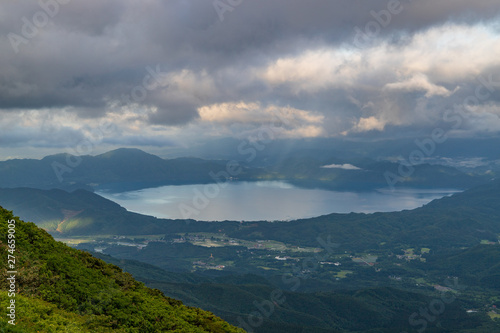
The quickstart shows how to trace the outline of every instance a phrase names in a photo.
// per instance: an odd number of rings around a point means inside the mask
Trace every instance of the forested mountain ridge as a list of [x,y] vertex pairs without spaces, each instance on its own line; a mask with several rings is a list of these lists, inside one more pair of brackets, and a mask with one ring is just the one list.
[[229,236],[247,240],[270,239],[305,246],[317,246],[317,235],[327,235],[335,242],[351,249],[361,249],[378,248],[382,242],[387,247],[400,243],[438,248],[451,246],[455,247],[473,246],[483,240],[496,242],[500,233],[500,180],[495,180],[488,183],[451,196],[435,200],[420,208],[398,212],[365,214],[361,213],[341,214],[330,214],[318,217],[287,222],[276,222],[270,223],[266,221],[247,223],[232,221],[214,223],[189,220],[166,220],[130,212],[117,204],[98,195],[84,190],[78,190],[70,193],[60,190],[49,191],[25,188],[13,189],[0,189],[0,200],[8,209],[17,211],[24,219],[30,219],[54,235],[95,235],[99,234],[130,235],[172,234],[190,232],[217,232],[221,230]]
[[[450,196],[435,200],[417,209],[396,212],[365,214],[361,213],[341,214],[331,214],[313,218],[281,223],[270,223],[258,222],[242,226],[227,231],[230,236],[251,239],[272,239],[280,241],[295,239],[298,245],[314,246],[317,242],[317,235],[329,235],[332,241],[347,247],[361,249],[378,248],[382,242],[388,247],[401,243],[409,245],[428,246],[436,248],[473,246],[481,240],[496,242],[500,233],[500,180],[493,180],[486,184]],[[301,235],[300,239],[293,235]]]
[[[96,189],[106,189],[120,191],[156,187],[166,185],[201,184],[225,181],[229,178],[242,181],[271,180],[283,180],[298,186],[308,188],[321,188],[331,190],[371,190],[388,186],[388,177],[397,177],[397,186],[414,187],[436,187],[465,189],[482,183],[493,177],[495,173],[486,174],[482,171],[472,172],[465,172],[449,166],[430,164],[420,164],[411,177],[399,177],[399,163],[392,161],[381,161],[370,158],[353,157],[339,158],[333,152],[325,155],[315,151],[299,154],[285,155],[278,160],[271,160],[267,163],[253,164],[252,160],[257,157],[239,154],[231,160],[223,159],[206,159],[187,157],[164,159],[137,149],[122,148],[94,156],[89,155],[77,156],[65,153],[47,156],[42,159],[14,159],[0,162],[0,184],[5,188],[28,187],[42,189],[58,188],[67,190],[84,189],[92,191]],[[337,166],[351,163],[356,165],[346,169]]]
[[[94,257],[88,253],[74,249],[54,240],[49,234],[31,223],[23,222],[4,209],[0,207],[0,255],[6,263],[8,253],[15,256],[16,280],[16,327],[6,323],[9,318],[3,314],[0,318],[0,327],[8,332],[159,332],[167,331],[178,332],[244,332],[230,325],[211,313],[195,308],[186,307],[181,302],[163,295],[160,291],[148,288],[117,267]],[[2,264],[0,286],[0,307],[5,310],[11,299],[8,295],[7,265]],[[7,222],[15,219],[15,251],[8,252],[7,239],[8,231]]]
[[12,189],[0,189],[0,203],[7,209],[16,212],[22,219],[32,221],[44,229],[54,234],[110,234],[119,235],[123,233],[128,234],[152,234],[164,232],[157,218],[130,212],[116,203],[91,192],[81,189],[70,192],[58,189],[46,190],[27,188],[14,188]]
[[[75,156],[67,153],[47,156],[42,159],[15,159],[0,162],[0,183],[4,188],[27,187],[46,189],[60,188],[68,190],[83,189],[91,190],[98,187],[111,188],[116,190],[144,188],[163,185],[193,184],[214,182],[211,171],[215,174],[226,169],[228,161],[220,160],[207,160],[196,158],[186,158],[164,159],[137,149],[120,148],[103,154],[93,156],[89,155],[81,156]],[[237,177],[242,180],[255,178],[261,173],[260,169],[240,167]]]

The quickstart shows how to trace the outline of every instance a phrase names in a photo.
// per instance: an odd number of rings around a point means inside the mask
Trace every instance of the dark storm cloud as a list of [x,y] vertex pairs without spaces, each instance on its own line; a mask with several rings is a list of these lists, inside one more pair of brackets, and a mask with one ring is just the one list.
[[197,108],[195,105],[191,105],[187,102],[162,101],[157,103],[157,110],[151,113],[148,118],[149,122],[153,124],[158,124],[175,126],[176,125],[184,124],[197,117]]
[[[1,21],[0,26],[0,112],[16,112],[20,109],[65,108],[83,118],[98,118],[113,112],[123,112],[120,107],[143,108],[150,110],[146,118],[149,123],[178,126],[198,119],[198,108],[205,105],[227,102],[256,101],[313,110],[354,121],[371,115],[370,103],[381,100],[381,92],[370,87],[386,84],[381,78],[388,73],[368,78],[369,82],[359,81],[360,86],[347,88],[336,86],[321,90],[293,87],[294,83],[272,84],[255,76],[254,69],[264,68],[281,58],[300,56],[305,50],[344,46],[355,46],[356,29],[366,32],[368,22],[388,20],[372,40],[376,44],[380,39],[389,38],[395,45],[407,43],[416,33],[449,22],[472,24],[497,18],[500,10],[497,0],[400,1],[397,15],[384,16],[393,1],[383,0],[364,1],[298,0],[244,0],[230,11],[217,12],[213,1],[198,0],[146,1],[125,0],[99,1],[73,0],[66,4],[45,0],[42,8],[37,2],[3,1],[0,5]],[[154,68],[159,64],[162,69],[161,83],[153,89],[145,89],[144,84],[149,74],[148,67]],[[33,25],[36,13],[54,13],[48,23],[35,29],[30,36],[25,36],[27,21]],[[402,108],[414,108],[418,97],[392,93],[387,95]],[[394,119],[402,111],[392,111],[388,105],[383,117]],[[130,96],[135,89],[136,94],[146,91],[128,103],[125,96]],[[448,85],[441,85],[453,91],[456,82]],[[469,77],[462,86],[474,85]],[[326,121],[336,122],[335,116]]]

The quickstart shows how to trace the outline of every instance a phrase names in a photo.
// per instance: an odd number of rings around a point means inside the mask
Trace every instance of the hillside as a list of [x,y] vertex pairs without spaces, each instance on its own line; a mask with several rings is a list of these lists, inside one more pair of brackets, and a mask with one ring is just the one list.
[[[68,154],[60,154],[48,156],[40,160],[32,159],[14,159],[0,162],[0,184],[5,188],[27,187],[42,189],[51,189],[56,188],[68,190],[83,189],[91,190],[102,189],[121,191],[168,185],[197,184],[212,183],[216,181],[211,175],[223,172],[227,175],[228,159],[209,160],[187,157],[164,159],[137,149],[122,148],[95,156],[75,156]],[[233,156],[232,163],[237,163],[232,170],[237,170],[233,176],[239,180],[284,180],[301,187],[334,190],[370,190],[388,187],[386,173],[390,172],[395,178],[399,173],[399,163],[362,157],[348,157],[340,158],[333,152],[326,154],[316,149],[306,149],[292,154],[277,154],[278,158],[272,156],[255,164],[244,154]],[[450,166],[421,164],[415,170],[410,177],[398,178],[396,185],[406,187],[427,187],[458,188],[463,189],[483,183],[493,177],[494,173],[486,174],[479,172],[464,172]],[[343,165],[355,164],[354,170],[328,166]],[[265,152],[263,156],[268,156],[269,152]]]
[[[137,149],[128,149],[122,148],[95,156],[75,156],[68,154],[60,154],[48,156],[40,160],[32,159],[14,159],[0,162],[0,183],[4,188],[25,187],[44,189],[58,188],[67,190],[104,188],[117,190],[134,189],[165,185],[206,183],[215,181],[209,176],[211,171],[217,173],[226,169],[227,161],[221,160],[206,160],[195,158],[164,159]],[[237,177],[241,179],[252,179],[262,172],[258,169],[243,168]]]
[[[398,176],[399,159],[405,158],[418,147],[414,139],[404,138],[369,141],[359,141],[336,138],[312,138],[308,139],[284,139],[271,141],[249,162],[249,166],[264,168],[275,177],[286,180],[299,186],[341,190],[361,190],[388,187],[384,174],[388,171]],[[411,187],[444,187],[466,189],[493,178],[500,171],[497,152],[489,147],[498,146],[499,138],[464,139],[450,138],[445,142],[436,146],[435,153],[421,165],[416,166],[411,175],[398,182],[396,186]],[[203,145],[191,148],[185,154],[207,158],[235,159],[240,160],[242,156],[238,147],[241,143],[238,139],[224,139],[208,141]],[[350,164],[360,169],[323,168],[321,167],[334,164],[339,165]]]
[[94,193],[84,190],[76,190],[69,193],[61,189],[45,190],[26,188],[15,188],[13,189],[0,189],[0,201],[6,209],[16,212],[22,219],[35,222],[38,226],[56,235],[63,234],[69,235],[74,234],[112,234],[116,235],[127,234],[154,234],[164,232],[156,218],[130,212],[117,204]]
[[[14,217],[10,212],[0,208],[0,256],[7,259],[7,221],[15,220],[15,265],[17,269],[16,320],[16,330],[6,323],[7,317],[2,314],[0,321],[1,328],[14,332],[161,332],[165,331],[180,332],[243,332],[208,312],[198,309],[184,306],[181,302],[164,296],[160,291],[148,288],[133,279],[131,275],[123,272],[118,267],[93,257],[88,253],[70,248],[59,242],[54,241],[52,237],[32,223],[26,223]],[[7,292],[7,267],[3,266],[1,271],[0,294],[0,302],[2,309],[6,309],[9,299]]]
[[[488,332],[497,329],[498,323],[491,321],[487,315],[498,300],[499,254],[498,241],[500,213],[500,180],[484,185],[434,201],[423,207],[409,211],[368,214],[334,214],[291,222],[222,222],[216,223],[163,220],[128,212],[118,205],[91,192],[80,190],[70,193],[59,190],[8,189],[0,191],[1,197],[20,209],[31,207],[41,216],[69,210],[88,211],[87,217],[100,222],[81,226],[80,231],[94,236],[78,238],[78,229],[63,229],[58,235],[83,240],[78,246],[92,251],[99,248],[115,259],[101,253],[97,256],[121,267],[142,282],[190,305],[210,310],[234,325],[245,327],[240,321],[256,309],[255,304],[267,304],[269,296],[276,289],[282,290],[287,302],[274,308],[272,317],[266,318],[256,332],[328,332],[349,331],[368,332],[376,324],[380,332],[398,332],[410,329],[407,318],[415,311],[426,306],[439,295],[433,286],[442,284],[450,275],[458,277],[461,285],[470,286],[460,292],[460,296],[427,331],[440,332],[439,325],[456,332]],[[375,266],[357,264],[353,258],[371,256],[378,257]],[[317,255],[310,251],[319,246],[318,235],[330,245]],[[81,312],[68,311],[60,315],[80,323]],[[154,226],[161,233],[150,240],[141,230],[141,225],[150,232]],[[414,251],[416,260],[405,260],[397,257]],[[216,243],[215,247],[200,246],[201,239]],[[56,243],[60,252],[74,253],[60,243]],[[324,260],[341,263],[340,267],[318,263]],[[112,231],[129,236],[121,239],[109,236]],[[465,309],[481,309],[477,315],[466,314]],[[276,255],[292,258],[289,262],[275,260]],[[300,281],[300,288],[294,290],[290,281]],[[223,270],[207,268],[211,265],[225,265]],[[99,293],[91,304],[101,304]],[[54,266],[60,277],[64,271],[58,266]],[[51,237],[37,229],[43,239]],[[98,237],[101,230],[107,230],[106,236]],[[82,290],[93,289],[84,283]],[[131,237],[129,229],[139,233]],[[48,251],[39,247],[35,253]],[[64,297],[65,306],[72,306]],[[309,271],[298,267],[311,267]],[[46,309],[44,302],[38,307]],[[74,226],[81,225],[75,219]]]
[[[409,325],[408,319],[419,307],[424,309],[442,295],[431,288],[414,288],[414,283],[396,283],[386,278],[385,283],[380,277],[370,276],[365,278],[378,280],[379,285],[372,287],[363,286],[359,279],[349,281],[343,288],[332,291],[321,290],[314,292],[303,292],[291,291],[284,284],[281,299],[285,302],[278,302],[270,306],[268,300],[277,286],[264,278],[256,275],[234,275],[208,278],[190,273],[180,274],[163,271],[157,267],[135,261],[121,260],[108,256],[97,255],[105,260],[119,265],[149,286],[159,289],[191,305],[205,308],[216,313],[229,322],[244,325],[250,313],[257,309],[271,313],[255,331],[261,333],[320,332],[361,332],[365,333],[378,332],[418,332],[416,325]],[[446,328],[448,332],[495,332],[500,324],[489,321],[484,315],[473,315],[466,313],[465,309],[480,305],[483,301],[477,301],[474,306],[472,300],[482,293],[489,293],[492,300],[498,292],[489,285],[473,285],[477,286],[470,292],[461,289],[452,291],[461,297],[446,305],[446,311],[440,315],[438,320],[428,325],[428,332],[443,332],[439,327]],[[481,255],[497,252],[499,247],[491,246],[482,246]],[[308,283],[320,285],[324,282],[313,276],[302,280],[302,284]],[[474,258],[463,261],[463,267],[474,263]],[[464,288],[466,280],[450,286]],[[428,279],[439,276],[439,273],[429,273]],[[360,274],[364,269],[360,268],[356,275]],[[484,261],[495,262],[486,258]],[[481,276],[483,272],[475,271]],[[447,270],[441,269],[445,275]],[[461,274],[458,281],[462,281]]]
[[500,179],[488,183],[454,195],[435,200],[420,208],[398,212],[365,214],[331,214],[314,218],[304,219],[283,223],[269,223],[259,222],[243,225],[238,228],[227,230],[230,235],[237,238],[252,239],[273,239],[279,241],[288,241],[294,239],[296,244],[314,246],[317,242],[317,235],[329,235],[332,241],[349,248],[361,249],[376,248],[383,242],[390,246],[401,243],[410,245],[429,246],[441,248],[451,246],[457,247],[475,245],[481,240],[497,241],[500,233]]
[[304,246],[317,246],[317,235],[329,235],[334,243],[338,243],[349,249],[362,249],[377,248],[382,241],[388,247],[400,244],[415,244],[434,248],[472,246],[483,240],[496,242],[500,233],[500,181],[496,180],[484,185],[459,193],[433,201],[423,207],[412,210],[399,212],[366,214],[333,214],[288,222],[260,222],[244,223],[227,221],[213,224],[209,222],[157,219],[152,217],[129,212],[119,205],[96,194],[83,190],[78,190],[70,193],[60,190],[45,191],[25,188],[19,189],[0,189],[0,200],[8,209],[16,211],[23,218],[31,220],[55,235],[97,235],[102,234],[127,235],[174,234],[190,232],[205,232],[218,233],[220,229],[230,237],[249,240],[269,239]]

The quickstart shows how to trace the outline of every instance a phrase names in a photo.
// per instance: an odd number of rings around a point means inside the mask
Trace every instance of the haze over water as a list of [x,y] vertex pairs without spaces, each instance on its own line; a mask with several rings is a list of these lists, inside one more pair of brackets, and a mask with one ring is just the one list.
[[[417,208],[435,199],[457,192],[449,189],[397,189],[393,191],[383,190],[368,192],[342,192],[299,188],[284,182],[274,181],[265,181],[261,182],[237,182],[229,183],[214,196],[213,185],[196,185],[166,186],[119,193],[97,192],[102,196],[116,202],[130,211],[161,218],[180,219],[189,217],[198,220],[211,221],[234,220],[252,221],[263,220],[290,220],[318,216],[333,213],[348,213],[353,212],[364,213],[398,211]],[[214,198],[208,198],[208,202],[199,199],[201,193],[205,192]],[[191,212],[190,216],[183,215],[181,208]]]

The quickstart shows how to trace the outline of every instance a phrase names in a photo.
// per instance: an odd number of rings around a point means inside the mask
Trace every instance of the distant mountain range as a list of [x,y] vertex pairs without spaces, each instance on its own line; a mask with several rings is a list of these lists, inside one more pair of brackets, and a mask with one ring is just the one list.
[[[64,189],[87,189],[104,188],[118,190],[143,188],[166,185],[193,184],[215,182],[209,172],[216,174],[222,171],[226,171],[228,161],[218,160],[206,160],[195,158],[179,158],[166,160],[138,149],[123,149],[114,150],[97,156],[75,156],[68,154],[61,154],[48,156],[40,160],[28,159],[17,159],[0,162],[0,183],[2,188],[27,187],[45,189],[59,188]],[[238,175],[240,180],[255,179],[262,172],[257,169],[242,168]]]
[[360,191],[387,188],[392,180],[397,177],[396,185],[402,187],[453,188],[464,189],[484,183],[496,175],[493,171],[464,172],[450,166],[423,163],[402,172],[401,163],[356,156],[346,157],[346,153],[322,152],[316,149],[293,152],[275,151],[276,155],[270,156],[268,151],[263,156],[247,154],[236,154],[233,159],[207,160],[198,158],[184,157],[172,159],[164,159],[137,149],[122,148],[95,156],[75,156],[68,154],[61,154],[48,156],[40,160],[30,159],[14,159],[0,162],[0,187],[5,188],[27,187],[42,189],[51,189],[56,188],[68,190],[83,189],[89,190],[104,189],[120,192],[121,191],[168,185],[199,184],[219,182],[227,179],[243,181],[272,180],[283,180],[302,187],[335,190],[351,190]]
[[[255,162],[260,165],[264,160],[274,156],[278,159],[280,154],[285,154],[292,151],[299,154],[308,154],[309,156],[336,155],[340,158],[350,158],[357,157],[376,158],[402,155],[416,148],[415,140],[422,141],[429,137],[423,133],[421,137],[396,138],[389,137],[375,140],[371,138],[353,140],[341,137],[294,138],[256,141],[260,145],[266,146],[259,153]],[[435,155],[452,158],[471,157],[481,156],[486,159],[499,159],[498,151],[490,148],[500,144],[500,137],[472,137],[462,138],[449,137],[444,142],[436,145]],[[169,149],[176,156],[198,156],[209,159],[233,159],[239,155],[238,148],[242,143],[247,143],[246,147],[252,146],[247,140],[235,138],[217,138],[186,148],[175,148]]]

